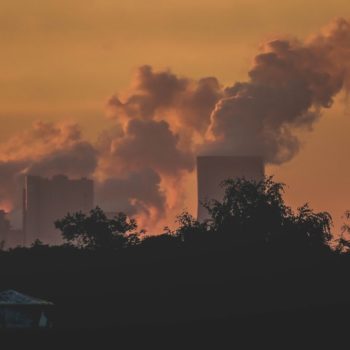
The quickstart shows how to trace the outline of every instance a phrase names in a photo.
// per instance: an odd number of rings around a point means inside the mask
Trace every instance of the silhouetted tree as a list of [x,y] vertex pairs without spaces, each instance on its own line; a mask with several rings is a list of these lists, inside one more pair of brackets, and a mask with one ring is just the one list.
[[[342,227],[342,232],[348,234],[350,234],[350,224],[347,222],[345,222]],[[344,217],[346,221],[350,220],[350,211],[346,211],[344,214]]]
[[349,253],[350,251],[350,238],[349,240],[350,234],[350,225],[347,221],[350,220],[350,211],[346,211],[343,217],[346,221],[342,226],[341,228],[341,232],[340,237],[336,240],[337,244],[335,250],[339,253]]
[[283,232],[288,234],[288,244],[294,243],[294,245],[299,246],[317,247],[328,246],[334,236],[331,234],[332,220],[331,215],[327,212],[320,212],[316,213],[310,208],[308,204],[304,204],[302,207],[298,208],[296,214],[292,213],[288,218],[289,228]]
[[177,236],[173,234],[168,232],[163,234],[151,236],[146,236],[142,241],[142,247],[155,252],[153,253],[161,253],[169,249],[176,248],[180,247],[181,243],[180,238]]
[[36,239],[31,245],[32,248],[40,248],[47,247],[50,245],[45,245],[40,239]]
[[276,183],[271,178],[267,178],[262,181],[253,181],[242,178],[224,180],[221,185],[224,189],[224,195],[222,201],[214,200],[209,200],[203,204],[208,211],[211,218],[210,223],[212,231],[218,234],[226,236],[237,241],[262,242],[268,241],[274,236],[281,232],[291,214],[290,208],[286,206],[282,197],[284,186],[282,183]]
[[69,213],[63,218],[55,222],[55,227],[61,230],[63,238],[69,243],[75,243],[79,248],[96,249],[120,249],[128,245],[138,243],[138,239],[136,239],[136,233],[137,225],[135,220],[123,213],[119,213],[112,219],[107,218],[107,217],[101,208],[97,207],[88,213],[88,215],[81,212],[71,214]]
[[191,214],[184,210],[181,214],[176,217],[176,222],[178,225],[178,229],[173,233],[181,239],[181,241],[185,241],[188,245],[190,243],[194,244],[198,244],[202,240],[203,240],[205,235],[209,234],[209,228],[206,221],[200,222],[194,218]]
[[225,191],[222,201],[210,200],[203,203],[204,207],[208,210],[210,217],[207,221],[200,223],[194,219],[186,212],[180,215],[178,219],[180,226],[177,231],[181,235],[190,237],[200,233],[213,234],[223,242],[231,242],[247,244],[261,244],[272,243],[303,247],[328,246],[328,242],[332,239],[331,229],[332,221],[331,216],[326,212],[315,213],[306,203],[295,212],[285,204],[283,197],[284,191],[284,184],[273,181],[272,177],[268,177],[261,181],[256,181],[239,178],[224,180],[221,185]]

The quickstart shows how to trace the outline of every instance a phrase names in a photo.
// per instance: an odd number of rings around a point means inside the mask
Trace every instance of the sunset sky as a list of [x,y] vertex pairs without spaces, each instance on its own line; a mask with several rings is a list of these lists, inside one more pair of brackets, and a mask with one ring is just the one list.
[[[2,51],[0,58],[0,119],[2,123],[0,134],[2,143],[28,128],[35,121],[72,121],[81,124],[85,136],[93,141],[102,130],[113,126],[114,120],[106,119],[106,103],[112,95],[128,88],[133,73],[139,66],[150,65],[156,70],[169,69],[177,75],[197,79],[214,75],[224,86],[248,79],[248,72],[262,43],[281,37],[296,37],[302,40],[316,32],[336,17],[350,18],[350,0],[283,0],[100,0],[6,0],[2,3],[0,15],[0,40]],[[297,207],[307,201],[317,210],[330,210],[338,226],[343,212],[350,207],[350,166],[348,161],[350,145],[350,112],[345,93],[340,93],[331,109],[322,112],[322,118],[314,124],[313,131],[301,134],[302,148],[292,160],[281,165],[268,167],[266,171],[287,184],[287,202]],[[195,176],[188,180],[188,194],[184,206],[195,212],[196,203]]]

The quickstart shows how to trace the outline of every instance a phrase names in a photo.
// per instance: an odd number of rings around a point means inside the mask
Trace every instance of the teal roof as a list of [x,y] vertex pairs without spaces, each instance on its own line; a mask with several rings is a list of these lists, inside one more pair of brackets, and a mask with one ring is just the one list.
[[0,306],[7,305],[53,305],[53,303],[51,302],[36,298],[20,293],[14,290],[7,290],[0,293]]

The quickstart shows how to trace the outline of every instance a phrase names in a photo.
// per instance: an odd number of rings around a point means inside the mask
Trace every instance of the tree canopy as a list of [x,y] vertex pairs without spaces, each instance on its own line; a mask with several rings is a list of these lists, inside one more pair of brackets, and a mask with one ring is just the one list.
[[332,238],[331,230],[332,222],[330,214],[326,212],[314,212],[306,203],[295,211],[285,204],[283,196],[285,184],[273,181],[273,177],[268,177],[260,181],[254,181],[243,178],[230,179],[223,181],[221,185],[224,191],[223,200],[208,200],[203,203],[209,214],[209,219],[201,223],[196,220],[186,212],[182,213],[178,219],[179,225],[178,234],[193,237],[198,233],[206,234],[210,233],[224,242],[228,241],[243,244],[283,244],[291,246],[318,247],[328,246]]
[[[211,199],[203,203],[209,214],[209,219],[200,222],[186,211],[180,214],[177,218],[178,228],[174,231],[165,228],[165,233],[157,238],[148,237],[144,241],[144,245],[156,247],[182,244],[187,245],[241,245],[250,246],[265,245],[274,246],[281,250],[295,250],[299,248],[328,248],[333,237],[331,233],[332,219],[328,212],[314,212],[307,203],[301,206],[295,211],[285,203],[283,196],[285,184],[273,181],[273,177],[267,177],[260,181],[254,181],[243,178],[236,178],[223,181],[221,185],[224,193],[222,200]],[[94,249],[110,249],[117,250],[124,247],[140,243],[140,233],[136,231],[137,227],[136,221],[123,213],[119,213],[112,219],[108,218],[101,208],[97,207],[88,214],[80,212],[72,214],[68,213],[65,217],[55,222],[56,228],[60,229],[64,240],[81,248]],[[179,240],[166,239],[171,236]]]
[[135,242],[135,237],[137,226],[136,221],[123,213],[118,213],[114,218],[109,219],[100,207],[96,207],[87,214],[82,212],[72,213],[74,214],[69,213],[63,218],[55,222],[55,227],[61,231],[63,237],[67,242],[75,244],[81,248],[94,249],[121,249],[130,243]]

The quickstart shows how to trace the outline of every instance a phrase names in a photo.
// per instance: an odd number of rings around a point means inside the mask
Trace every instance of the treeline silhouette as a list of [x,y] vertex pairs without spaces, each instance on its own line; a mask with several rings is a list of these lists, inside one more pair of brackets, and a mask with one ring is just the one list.
[[[190,246],[194,248],[204,247],[211,248],[217,247],[234,248],[241,247],[248,250],[253,246],[262,249],[273,248],[277,250],[296,252],[306,249],[315,252],[327,252],[342,253],[347,252],[350,245],[343,233],[350,231],[349,227],[344,223],[342,235],[336,240],[332,233],[332,216],[327,212],[314,212],[307,203],[300,207],[294,212],[291,207],[287,206],[283,198],[284,184],[273,181],[272,176],[260,181],[248,180],[244,178],[229,179],[221,183],[224,193],[222,200],[206,200],[202,205],[208,210],[208,219],[201,222],[197,221],[192,215],[185,211],[177,217],[177,229],[172,230],[165,226],[163,234],[157,235],[146,235],[144,230],[138,231],[137,221],[123,213],[118,213],[112,218],[108,218],[101,208],[97,207],[87,214],[81,212],[69,213],[63,218],[56,221],[55,225],[61,232],[66,243],[63,248],[74,247],[80,250],[98,251],[96,250],[113,251],[139,246],[144,248],[165,249],[172,247]],[[40,241],[36,241],[32,247],[43,246]],[[346,217],[350,218],[350,213],[346,212]]]
[[151,235],[139,229],[135,220],[122,213],[110,219],[98,206],[89,213],[70,213],[55,222],[56,227],[60,230],[65,243],[60,246],[48,246],[37,240],[30,248],[18,248],[0,252],[0,289],[16,289],[55,302],[55,329],[90,327],[133,327],[137,325],[200,324],[209,328],[215,325],[240,324],[244,322],[292,321],[317,323],[326,316],[336,319],[350,310],[348,298],[350,287],[348,280],[350,268],[349,242],[346,237],[350,230],[348,225],[344,224],[342,237],[338,238],[332,235],[332,217],[326,212],[315,212],[306,204],[294,211],[283,201],[284,186],[270,177],[258,182],[241,179],[229,179],[223,182],[224,195],[222,200],[208,200],[202,204],[208,209],[208,219],[200,222],[185,211],[177,217],[177,227],[174,231],[166,227],[161,235]]

